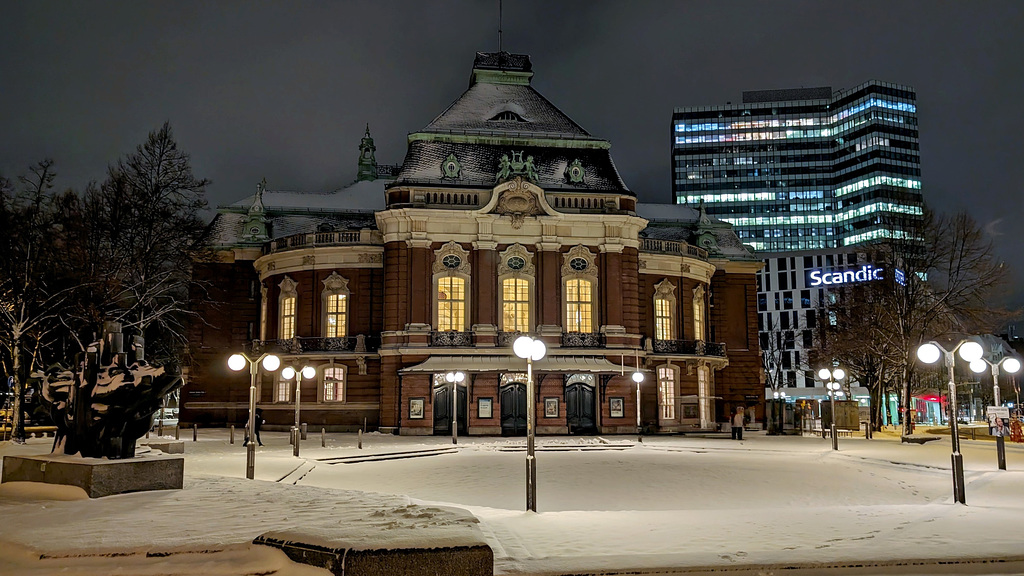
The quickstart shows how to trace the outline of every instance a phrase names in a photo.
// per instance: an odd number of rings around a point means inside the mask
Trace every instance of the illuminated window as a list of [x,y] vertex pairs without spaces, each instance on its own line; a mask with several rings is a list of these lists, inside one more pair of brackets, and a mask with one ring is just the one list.
[[349,294],[348,280],[334,272],[323,281],[324,289],[322,293],[323,303],[323,336],[329,338],[341,338],[347,336],[347,318]]
[[279,324],[279,331],[278,338],[283,339],[291,339],[296,337],[296,321],[297,283],[293,281],[290,277],[286,276],[279,285],[281,290],[279,298],[279,312],[278,316]]
[[592,284],[589,280],[575,279],[566,281],[566,331],[589,333],[593,332],[593,303]]
[[521,278],[508,278],[502,281],[502,330],[508,332],[529,332],[529,314],[530,298],[529,281]]
[[699,286],[694,290],[693,305],[693,315],[694,339],[700,341],[705,340],[705,322],[704,313],[705,309],[704,300],[704,286]]
[[437,331],[462,331],[465,326],[465,281],[459,277],[440,277],[438,281],[437,304]]
[[292,380],[278,379],[276,383],[275,389],[274,401],[277,402],[286,403],[291,401],[291,390],[293,385],[294,385]]
[[344,385],[345,371],[343,367],[334,365],[323,370],[322,393],[322,402],[342,402],[345,400],[344,393]]
[[659,419],[663,421],[668,420],[675,420],[676,416],[676,371],[668,366],[658,368],[659,412]]
[[674,293],[675,287],[667,279],[662,281],[655,286],[654,303],[655,329],[655,340],[672,340],[676,338],[675,321],[675,307],[676,301]]

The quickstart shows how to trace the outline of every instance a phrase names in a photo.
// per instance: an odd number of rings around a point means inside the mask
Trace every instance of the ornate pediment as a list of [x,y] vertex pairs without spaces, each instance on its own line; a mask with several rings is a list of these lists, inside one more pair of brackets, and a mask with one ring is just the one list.
[[563,254],[563,264],[561,270],[562,277],[585,277],[597,280],[596,256],[589,249],[582,245],[578,245]]
[[512,216],[513,228],[517,229],[521,227],[525,217],[538,215],[545,213],[538,200],[537,194],[528,183],[520,177],[516,177],[501,189],[498,200],[493,212],[499,214]]
[[435,251],[435,260],[433,266],[433,273],[451,272],[469,275],[471,271],[469,260],[469,252],[460,245],[454,241],[450,241]]
[[535,276],[535,267],[533,263],[533,256],[525,247],[517,243],[510,246],[500,253],[499,258],[498,272],[499,276],[508,275],[512,275]]
[[330,293],[340,293],[349,291],[348,284],[349,284],[349,280],[339,275],[334,271],[326,279],[322,281],[325,287],[325,290]]
[[654,294],[655,298],[662,298],[670,300],[675,300],[675,294],[674,294],[676,287],[667,279],[663,279],[662,281],[655,285],[655,292]]
[[297,293],[296,286],[297,288],[297,283],[292,279],[286,275],[279,284],[280,290],[282,295],[293,295]]

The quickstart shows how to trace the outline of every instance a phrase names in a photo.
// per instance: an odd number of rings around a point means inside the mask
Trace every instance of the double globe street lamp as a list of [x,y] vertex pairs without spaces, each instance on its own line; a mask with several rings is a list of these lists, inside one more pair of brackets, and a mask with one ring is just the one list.
[[774,410],[777,415],[773,426],[774,432],[769,432],[769,434],[775,433],[773,434],[785,435],[785,430],[784,426],[785,422],[785,400],[787,397],[785,391],[777,390],[773,392],[773,398],[775,402]]
[[963,461],[960,449],[957,418],[958,412],[954,374],[955,358],[954,354],[958,352],[961,358],[969,363],[982,359],[984,351],[980,343],[972,339],[967,339],[959,342],[953,349],[948,351],[937,343],[933,341],[922,344],[917,350],[918,359],[927,364],[932,364],[943,358],[948,371],[949,406],[950,429],[952,445],[952,456],[953,492],[955,501],[965,505],[965,491]]
[[264,353],[254,359],[250,358],[244,354],[235,354],[229,357],[228,362],[229,368],[234,371],[240,371],[249,365],[251,378],[249,397],[249,415],[247,428],[248,432],[246,474],[247,479],[254,479],[255,457],[255,449],[256,445],[255,432],[256,388],[257,376],[260,365],[268,372],[275,372],[280,366],[281,362],[279,357],[271,353]]
[[[977,374],[982,374],[990,365],[993,381],[994,403],[996,407],[1001,407],[1000,388],[999,390],[998,378],[1001,366],[1006,373],[1013,374],[1019,371],[1021,367],[1020,361],[1012,357],[1007,357],[998,362],[992,362],[982,356],[978,359],[970,363],[970,369]],[[996,436],[997,456],[997,462],[999,470],[1006,470],[1004,435],[1000,434]]]
[[513,345],[514,355],[527,360],[527,458],[526,462],[527,478],[527,509],[536,513],[536,463],[534,451],[535,445],[534,414],[535,409],[534,390],[532,371],[532,362],[541,360],[546,355],[546,346],[543,341],[524,335],[516,339]]
[[293,433],[293,455],[298,457],[301,437],[300,428],[300,404],[301,382],[302,378],[311,379],[315,377],[316,373],[316,369],[310,366],[305,366],[300,371],[290,366],[284,368],[281,373],[282,378],[287,381],[295,377],[295,421]]
[[457,389],[459,384],[465,380],[465,373],[455,371],[446,373],[445,380],[452,385],[452,403],[451,407],[452,413],[452,443],[457,445]]
[[832,442],[832,449],[838,452],[838,442],[835,411],[835,402],[837,397],[843,395],[841,384],[837,381],[843,379],[846,375],[845,371],[841,368],[837,367],[833,369],[823,368],[818,371],[819,378],[823,381],[827,380],[826,385],[828,389],[828,395],[830,399],[831,419],[830,431]]

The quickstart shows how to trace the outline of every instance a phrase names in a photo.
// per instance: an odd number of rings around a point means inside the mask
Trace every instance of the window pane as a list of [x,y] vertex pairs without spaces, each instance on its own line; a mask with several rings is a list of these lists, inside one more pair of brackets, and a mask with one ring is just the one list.
[[659,390],[660,418],[663,420],[674,420],[676,399],[675,394],[675,371],[669,368],[658,368]]
[[331,294],[327,298],[326,326],[325,337],[345,337],[347,334],[347,295],[343,294]]
[[438,280],[438,330],[443,331],[453,330],[460,331],[464,329],[465,298],[464,285],[464,279],[456,277],[445,277]]
[[660,298],[654,300],[655,314],[655,338],[658,340],[670,340],[674,338],[674,324],[672,316],[671,300]]
[[502,282],[502,330],[509,332],[517,331],[524,332],[529,332],[529,281],[522,279],[509,278]]
[[295,337],[295,297],[288,297],[281,300],[280,329],[280,339],[290,339]]
[[592,285],[591,281],[574,279],[566,282],[566,331],[571,332],[580,332],[589,333],[593,331],[592,320]]
[[339,402],[344,400],[343,391],[344,373],[344,369],[340,367],[333,367],[324,370],[323,388],[323,400],[326,402]]

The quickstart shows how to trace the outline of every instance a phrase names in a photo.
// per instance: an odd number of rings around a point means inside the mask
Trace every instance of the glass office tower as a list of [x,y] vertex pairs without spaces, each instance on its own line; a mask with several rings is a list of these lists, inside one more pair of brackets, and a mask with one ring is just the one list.
[[674,201],[695,206],[702,202],[708,213],[733,224],[742,241],[756,249],[772,252],[837,248],[905,235],[909,222],[921,217],[922,206],[916,100],[914,89],[894,84],[872,81],[849,90],[833,92],[830,87],[744,92],[742,105],[676,108],[672,117]]

